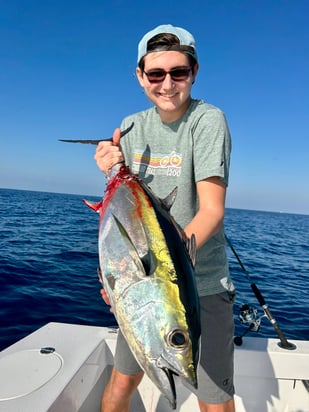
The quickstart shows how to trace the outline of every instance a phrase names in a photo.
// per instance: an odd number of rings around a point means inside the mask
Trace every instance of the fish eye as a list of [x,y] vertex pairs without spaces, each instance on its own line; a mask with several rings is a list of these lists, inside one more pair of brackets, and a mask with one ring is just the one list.
[[170,332],[167,338],[168,342],[172,347],[177,349],[181,349],[187,346],[189,340],[188,337],[187,333],[179,329],[177,329]]

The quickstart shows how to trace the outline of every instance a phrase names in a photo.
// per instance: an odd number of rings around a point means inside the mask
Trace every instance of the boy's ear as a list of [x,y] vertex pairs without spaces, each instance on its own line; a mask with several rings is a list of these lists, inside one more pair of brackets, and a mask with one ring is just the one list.
[[192,73],[193,77],[192,84],[194,84],[197,73],[198,73],[199,65],[197,62],[193,67],[192,69]]
[[138,67],[136,69],[136,76],[141,87],[144,87],[144,82],[142,70]]

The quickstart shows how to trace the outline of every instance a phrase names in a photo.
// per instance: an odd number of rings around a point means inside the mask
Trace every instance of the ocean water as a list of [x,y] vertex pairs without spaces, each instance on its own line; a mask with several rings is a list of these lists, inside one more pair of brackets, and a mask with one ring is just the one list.
[[[115,325],[115,319],[100,297],[100,285],[97,279],[96,269],[98,265],[97,240],[99,216],[82,204],[82,196],[18,190],[0,189],[0,275],[1,279],[0,308],[1,331],[0,338],[0,351],[11,344],[50,321],[83,324],[100,326]],[[247,271],[246,276],[229,247],[228,252],[232,277],[237,290],[235,305],[235,316],[236,334],[241,335],[246,332],[250,336],[261,336],[276,337],[276,333],[267,318],[263,317],[263,312],[250,287],[250,281],[258,286],[273,316],[277,321],[287,339],[309,339],[309,216],[289,214],[227,209],[225,222],[226,232]],[[256,311],[255,318],[261,320],[259,331],[249,331],[248,326],[239,321],[239,307],[247,303]],[[91,201],[99,198],[86,197]]]

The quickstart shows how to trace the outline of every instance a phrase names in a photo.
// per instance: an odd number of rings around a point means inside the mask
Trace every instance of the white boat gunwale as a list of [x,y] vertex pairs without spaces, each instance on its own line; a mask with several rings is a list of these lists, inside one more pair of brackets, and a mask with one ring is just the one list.
[[[115,329],[104,327],[77,325],[51,322],[7,348],[0,353],[0,412],[32,412],[34,404],[37,411],[63,412],[98,412],[102,390],[108,381],[113,364],[113,356],[116,338]],[[242,346],[235,348],[235,400],[237,412],[309,412],[309,394],[303,381],[309,381],[309,341],[290,340],[296,346],[296,350],[287,350],[280,347],[278,339],[254,337],[244,337]],[[132,402],[132,412],[166,412],[171,411],[167,400],[162,396],[146,376]],[[33,379],[41,367],[29,358],[29,365],[27,369],[27,353],[36,351],[38,357],[43,357],[43,365],[47,356],[55,356],[63,361],[57,371],[53,362],[49,362],[54,371],[54,375],[47,374],[46,382],[41,383],[44,376],[37,380],[41,385],[29,389],[27,394],[22,393],[21,387],[27,379]],[[177,394],[178,402],[177,411],[182,412],[198,410],[196,397],[177,380]],[[55,348],[44,354],[41,354],[41,348]],[[24,358],[23,370],[21,370],[20,355]],[[9,371],[2,368],[5,363],[10,366]],[[19,385],[21,392],[17,391]]]

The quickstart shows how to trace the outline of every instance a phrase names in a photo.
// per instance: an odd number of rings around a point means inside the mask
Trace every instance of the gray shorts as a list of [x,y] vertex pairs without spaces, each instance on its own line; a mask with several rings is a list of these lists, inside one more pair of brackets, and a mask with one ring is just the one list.
[[[192,390],[202,402],[217,404],[225,402],[231,399],[234,393],[233,373],[234,369],[233,364],[234,342],[233,344],[234,332],[233,307],[234,294],[227,292],[200,298],[201,310],[201,323],[202,329],[200,363],[198,369],[198,390]],[[131,352],[121,332],[119,332],[117,340],[115,358],[115,368],[123,374],[134,375],[142,371]]]

